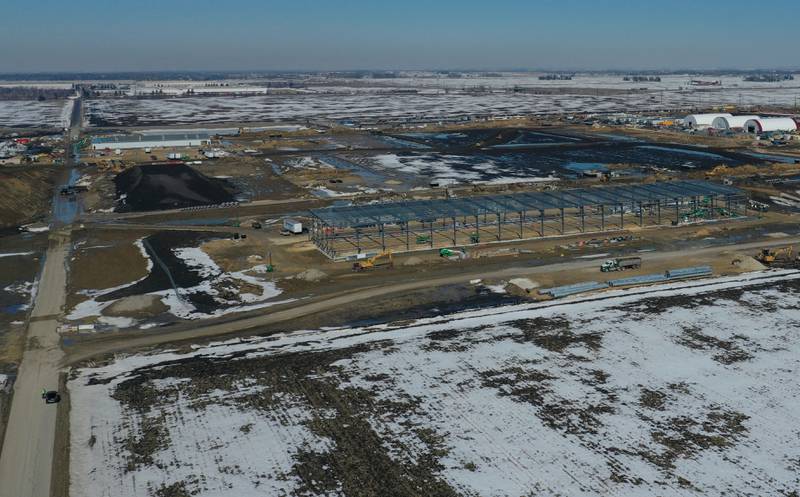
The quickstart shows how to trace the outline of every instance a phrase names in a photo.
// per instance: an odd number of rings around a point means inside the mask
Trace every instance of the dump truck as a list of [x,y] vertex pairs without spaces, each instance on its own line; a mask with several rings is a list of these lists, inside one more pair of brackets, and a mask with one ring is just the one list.
[[393,267],[393,257],[391,251],[386,251],[372,257],[363,261],[354,262],[352,267],[353,271],[360,272],[381,267],[389,268]]
[[630,269],[637,269],[641,267],[641,257],[628,257],[626,258],[619,258],[607,260],[601,264],[600,270],[603,272],[622,271]]

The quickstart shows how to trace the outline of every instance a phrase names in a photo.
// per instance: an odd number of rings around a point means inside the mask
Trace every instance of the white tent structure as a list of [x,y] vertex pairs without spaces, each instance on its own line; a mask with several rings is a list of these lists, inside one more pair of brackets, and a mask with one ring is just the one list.
[[794,131],[798,129],[797,123],[794,119],[786,117],[767,117],[763,118],[751,119],[745,122],[744,127],[745,131],[749,133],[759,133],[779,131]]
[[747,121],[760,119],[760,116],[750,115],[737,115],[739,116],[723,117],[718,117],[713,120],[711,127],[722,130],[726,130],[744,128]]
[[710,113],[708,114],[692,114],[685,117],[684,122],[689,128],[705,128],[713,126],[713,121],[717,118],[723,117],[728,118],[733,117],[732,114],[726,113]]

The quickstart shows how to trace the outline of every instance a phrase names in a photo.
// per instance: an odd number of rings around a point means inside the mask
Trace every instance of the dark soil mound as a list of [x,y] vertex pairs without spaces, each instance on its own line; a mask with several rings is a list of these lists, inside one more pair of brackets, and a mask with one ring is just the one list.
[[164,165],[152,165],[136,166],[117,175],[114,180],[120,204],[117,208],[117,212],[136,211],[147,211],[220,204],[234,201],[235,188],[225,181],[208,177],[188,166],[181,164],[166,164]]

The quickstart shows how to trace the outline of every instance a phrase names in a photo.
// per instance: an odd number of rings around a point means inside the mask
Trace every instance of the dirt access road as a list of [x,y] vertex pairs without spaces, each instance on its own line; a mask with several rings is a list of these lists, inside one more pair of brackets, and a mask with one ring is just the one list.
[[58,320],[65,300],[66,278],[66,258],[69,252],[69,233],[57,232],[52,235],[33,311],[29,319],[27,345],[14,387],[13,399],[5,439],[0,457],[0,497],[49,497],[57,410],[55,404],[47,405],[41,398],[41,388],[56,389],[58,385],[59,369],[63,354],[59,345]]
[[[0,457],[0,497],[49,497],[50,493],[56,425],[57,409],[56,404],[46,405],[41,397],[41,389],[56,390],[59,384],[59,369],[63,359],[63,353],[59,343],[58,322],[65,301],[67,280],[66,264],[70,249],[70,228],[62,229],[63,225],[71,223],[79,212],[76,208],[70,219],[63,219],[56,215],[60,202],[64,202],[56,190],[54,197],[50,241],[33,309],[28,321],[27,344],[14,386],[14,391],[8,423]],[[73,109],[70,128],[64,133],[66,171],[74,164],[72,142],[80,136],[82,101],[78,98]]]
[[[109,354],[192,340],[199,340],[254,331],[263,327],[287,322],[314,314],[373,300],[378,297],[421,289],[468,282],[473,279],[531,277],[545,273],[562,272],[599,266],[598,260],[582,258],[560,263],[537,266],[515,266],[468,271],[453,275],[421,279],[411,274],[410,280],[389,284],[365,286],[348,292],[340,292],[335,295],[324,295],[272,308],[266,314],[222,320],[204,325],[193,323],[168,331],[161,329],[151,333],[137,330],[74,345],[66,351],[65,366]],[[749,251],[765,247],[800,243],[800,238],[793,237],[776,240],[758,241],[740,244],[714,246],[692,250],[692,256],[711,256],[726,251]],[[654,252],[639,254],[645,263],[674,260],[678,261],[686,258],[686,250]]]

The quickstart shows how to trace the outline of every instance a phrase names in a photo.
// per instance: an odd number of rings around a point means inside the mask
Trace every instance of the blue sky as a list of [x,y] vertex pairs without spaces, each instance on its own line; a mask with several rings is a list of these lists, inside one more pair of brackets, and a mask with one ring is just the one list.
[[86,0],[4,0],[0,9],[0,72],[47,71],[195,70],[395,69],[458,68],[492,69],[519,68],[586,69],[751,68],[800,66],[795,23],[800,16],[800,0],[774,0],[764,3],[733,0],[589,1],[441,0],[347,1],[261,0],[142,0],[130,2]]

